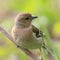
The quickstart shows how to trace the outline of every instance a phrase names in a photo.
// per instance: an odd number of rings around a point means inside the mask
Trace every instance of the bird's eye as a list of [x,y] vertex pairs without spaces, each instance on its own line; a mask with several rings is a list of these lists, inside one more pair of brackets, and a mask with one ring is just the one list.
[[28,18],[27,16],[26,20],[30,19]]

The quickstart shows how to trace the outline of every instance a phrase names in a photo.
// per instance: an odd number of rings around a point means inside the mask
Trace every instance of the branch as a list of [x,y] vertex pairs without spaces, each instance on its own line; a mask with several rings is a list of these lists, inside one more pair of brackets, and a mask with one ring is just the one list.
[[[22,50],[28,55],[32,58],[34,59],[32,60],[38,60],[37,56],[27,49],[20,47],[18,47]],[[0,26],[0,31],[5,34],[6,38],[7,36],[9,40],[11,40],[16,46],[18,45],[14,42],[12,37],[10,33]]]

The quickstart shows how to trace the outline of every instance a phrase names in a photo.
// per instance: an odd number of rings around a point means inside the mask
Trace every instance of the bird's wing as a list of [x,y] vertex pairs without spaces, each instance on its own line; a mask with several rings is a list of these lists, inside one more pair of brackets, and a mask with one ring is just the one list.
[[32,29],[33,31],[36,35],[38,41],[43,45],[44,42],[43,37],[43,32],[38,29],[38,28],[33,25],[32,24]]
[[35,34],[36,33],[37,36],[39,33],[39,29],[33,25],[32,26],[32,30]]
[[37,39],[39,37],[43,37],[43,32],[33,25],[32,26],[32,30],[36,35]]

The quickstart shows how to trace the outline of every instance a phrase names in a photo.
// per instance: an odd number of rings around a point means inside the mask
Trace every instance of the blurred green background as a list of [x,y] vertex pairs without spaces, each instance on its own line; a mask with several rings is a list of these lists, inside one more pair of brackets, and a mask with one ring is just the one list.
[[[0,0],[0,25],[4,28],[11,33],[11,30],[14,24],[14,20],[17,14],[23,12],[28,12],[34,15],[37,15],[38,17],[38,19],[34,20],[32,24],[33,24],[40,29],[45,33],[48,35],[49,39],[47,42],[49,42],[46,44],[49,44],[51,48],[53,48],[53,52],[54,50],[56,55],[57,56],[59,57],[55,57],[55,60],[60,60],[60,0]],[[0,60],[29,60],[30,59],[31,60],[29,57],[27,58],[26,54],[19,49],[17,48],[16,47],[4,34],[0,32]],[[47,60],[46,58],[45,60]],[[52,46],[53,44],[53,47]]]

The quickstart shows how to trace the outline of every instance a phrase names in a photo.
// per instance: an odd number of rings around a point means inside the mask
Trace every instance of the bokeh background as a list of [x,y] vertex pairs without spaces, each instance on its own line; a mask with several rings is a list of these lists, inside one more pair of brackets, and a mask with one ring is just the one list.
[[[23,12],[28,12],[34,15],[37,15],[38,17],[38,19],[34,20],[32,24],[34,24],[37,28],[41,29],[44,33],[46,33],[49,38],[49,41],[47,38],[47,43],[52,49],[53,47],[53,50],[55,54],[54,53],[55,57],[55,60],[60,60],[60,0],[0,0],[0,26],[1,26],[11,33],[12,28],[14,24],[14,20],[17,14]],[[0,34],[0,60],[28,60],[30,59],[31,60],[29,56],[28,59],[27,58],[26,54],[24,52],[17,48],[16,47],[1,31]],[[45,60],[47,60],[46,57]]]

